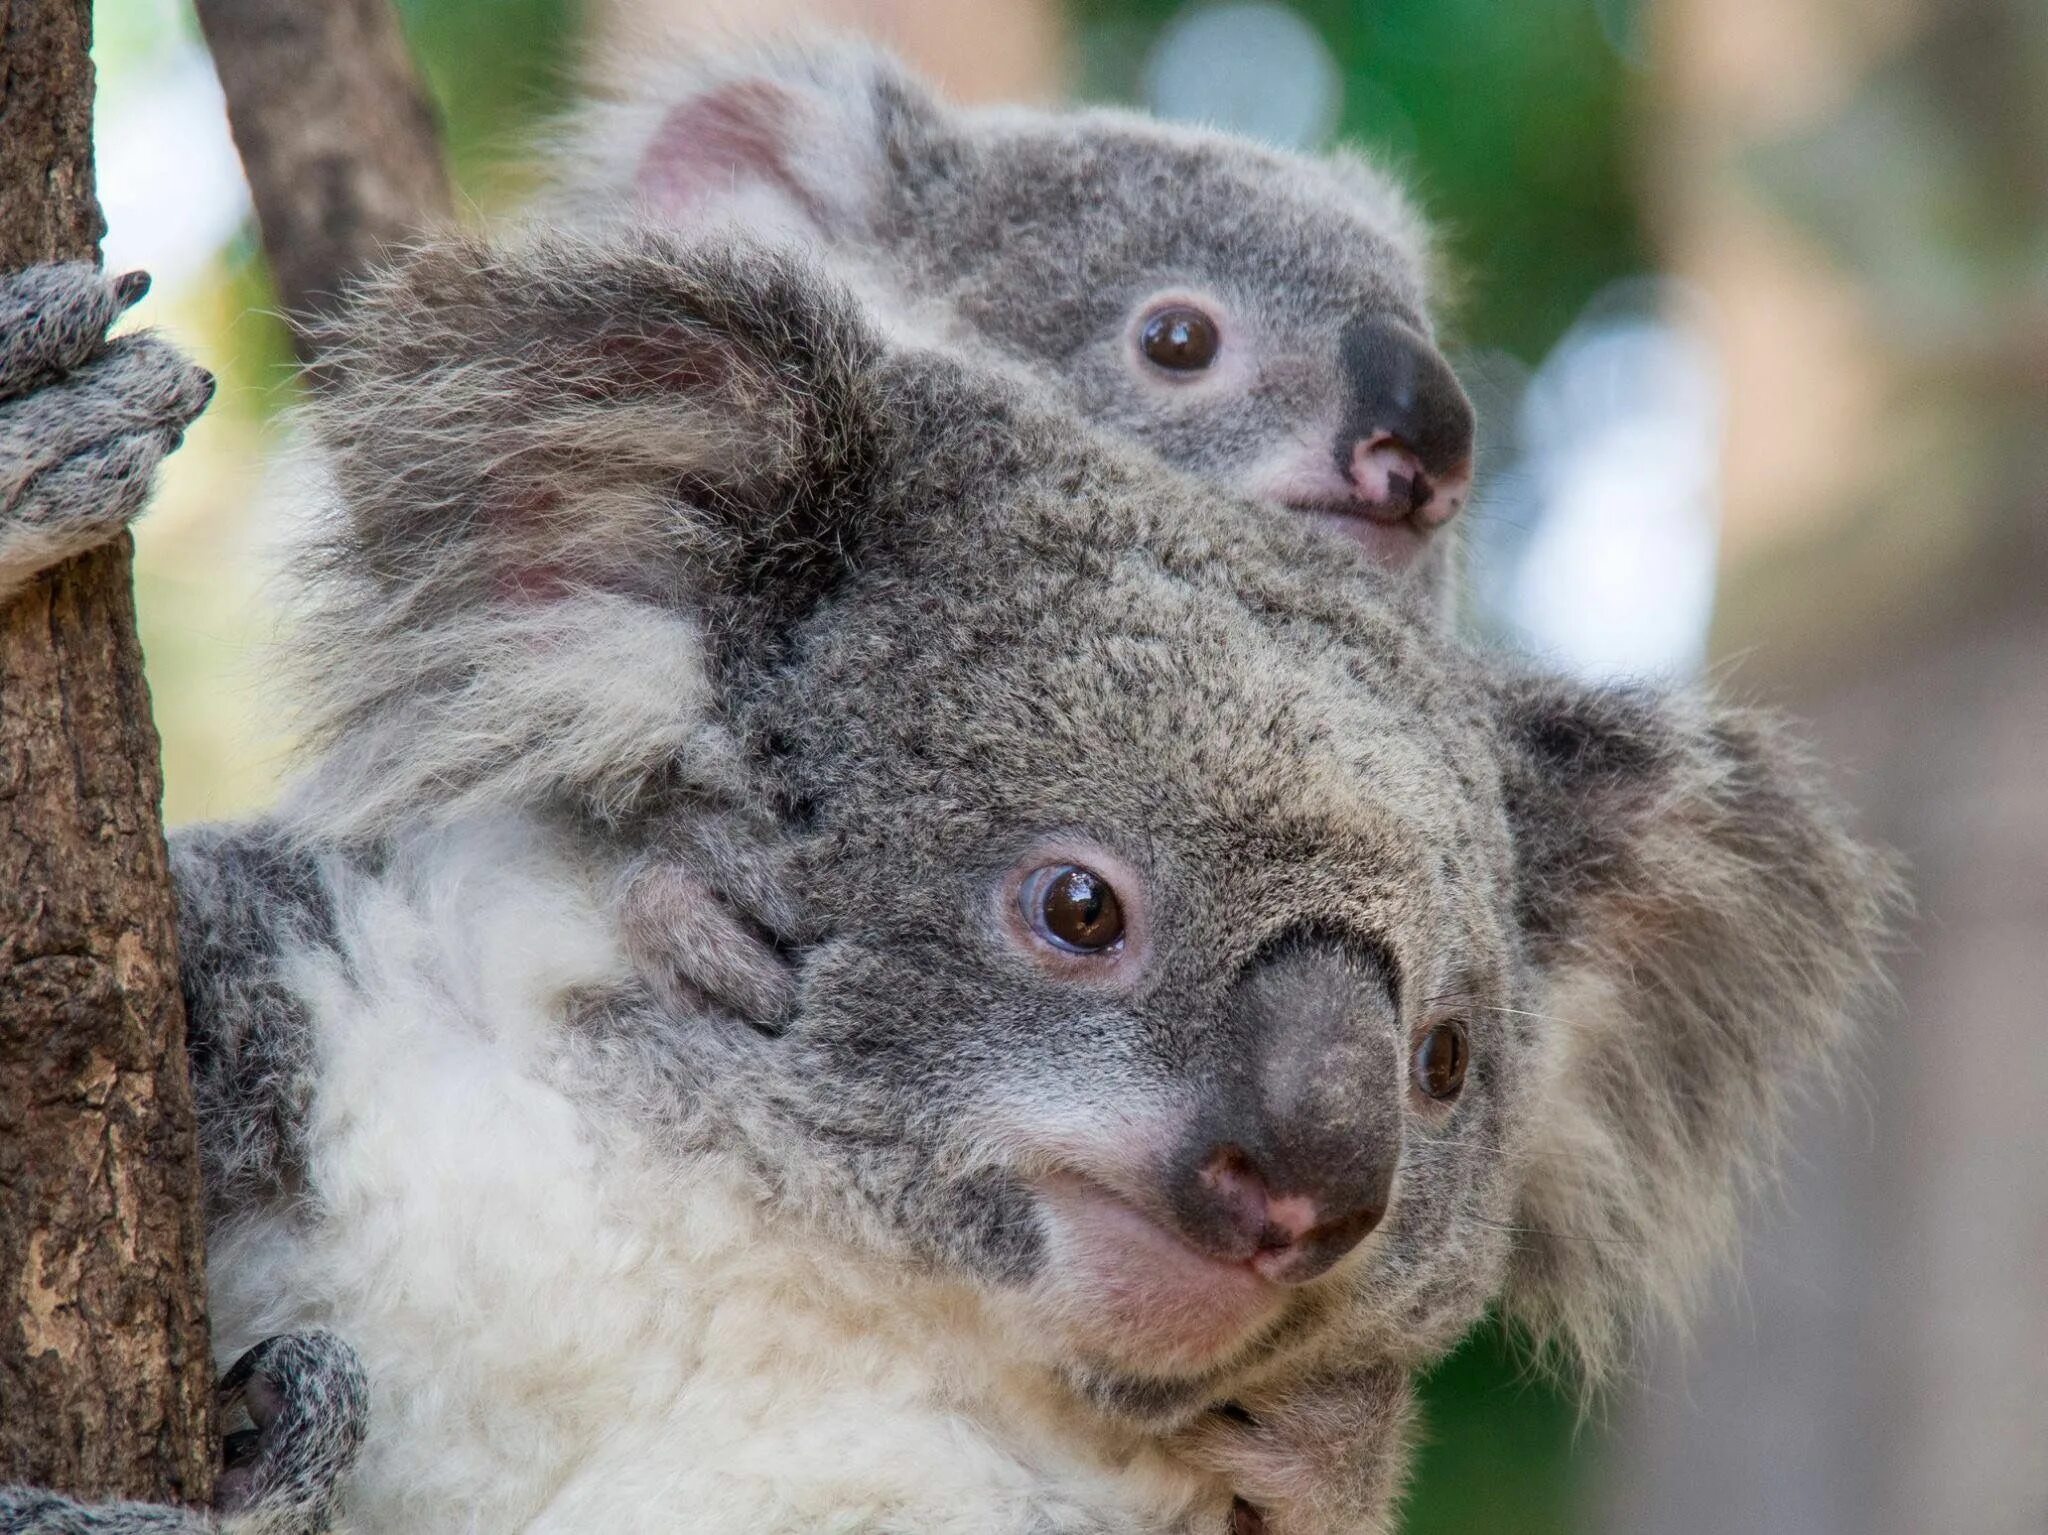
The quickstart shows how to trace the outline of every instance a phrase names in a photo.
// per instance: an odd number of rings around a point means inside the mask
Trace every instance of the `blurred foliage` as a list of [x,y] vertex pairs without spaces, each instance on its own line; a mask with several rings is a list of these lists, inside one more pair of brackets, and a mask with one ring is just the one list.
[[[2048,557],[2048,309],[2048,90],[2048,7],[2039,0],[1943,0],[1921,6],[1845,94],[1772,137],[1738,146],[1733,168],[1747,194],[1820,253],[1858,304],[1883,401],[1850,461],[1862,465],[1837,515],[1771,547],[1727,583],[1723,627],[1785,668],[1814,675],[1866,666],[1875,646],[1920,650],[2008,601],[2035,603]],[[1941,489],[1931,496],[1920,475],[1929,460],[1941,463]],[[1842,10],[1839,25],[1853,28],[1854,10]]]
[[1529,1347],[1498,1324],[1485,1327],[1423,1382],[1423,1428],[1402,1535],[1577,1535],[1592,1524],[1585,1507],[1590,1479],[1582,1450],[1591,1449],[1595,1436],[1577,1431],[1578,1411],[1532,1363]]
[[462,193],[483,204],[500,202],[522,191],[519,152],[536,123],[560,109],[569,98],[582,30],[582,7],[573,0],[396,0],[406,32],[441,110],[452,168]]
[[2048,97],[2031,85],[2048,74],[2048,8],[2033,0],[1954,0],[1934,14],[1923,37],[1864,78],[1839,110],[1785,138],[1750,149],[1744,166],[1778,215],[1822,242],[1839,263],[1872,288],[1902,346],[1910,350],[1995,332],[2019,312],[2048,313]]

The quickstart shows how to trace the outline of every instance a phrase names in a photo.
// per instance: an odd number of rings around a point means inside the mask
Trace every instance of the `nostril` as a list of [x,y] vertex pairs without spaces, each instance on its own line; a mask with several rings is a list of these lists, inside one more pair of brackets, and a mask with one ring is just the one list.
[[1355,444],[1346,474],[1359,500],[1370,514],[1389,521],[1397,521],[1424,511],[1435,497],[1436,485],[1414,452],[1401,440],[1389,432],[1379,432]]
[[1225,1143],[1213,1149],[1197,1171],[1197,1182],[1207,1191],[1211,1202],[1232,1235],[1240,1242],[1263,1248],[1270,1217],[1268,1194],[1265,1182],[1248,1153],[1237,1144]]

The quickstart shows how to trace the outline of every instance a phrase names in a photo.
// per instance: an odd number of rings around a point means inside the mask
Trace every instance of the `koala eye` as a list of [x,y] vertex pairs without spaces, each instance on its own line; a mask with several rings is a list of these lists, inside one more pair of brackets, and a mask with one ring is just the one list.
[[1056,947],[1072,953],[1093,954],[1111,951],[1123,941],[1126,925],[1122,906],[1114,890],[1099,874],[1075,864],[1057,864],[1034,871],[1022,884],[1018,894],[1023,916],[1033,931]]
[[1139,333],[1139,347],[1144,356],[1159,368],[1174,372],[1197,372],[1211,366],[1221,346],[1218,327],[1212,316],[1189,304],[1171,304],[1154,311],[1143,321]]
[[1416,1044],[1411,1063],[1412,1080],[1419,1091],[1432,1100],[1447,1101],[1455,1098],[1462,1089],[1468,1065],[1469,1049],[1463,1024],[1448,1019],[1429,1028]]

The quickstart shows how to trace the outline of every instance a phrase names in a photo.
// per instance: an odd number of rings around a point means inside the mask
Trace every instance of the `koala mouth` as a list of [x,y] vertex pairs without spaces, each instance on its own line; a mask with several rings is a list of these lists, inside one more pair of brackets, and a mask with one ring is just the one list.
[[1432,530],[1411,516],[1394,521],[1384,521],[1363,511],[1356,502],[1334,498],[1323,500],[1293,500],[1283,503],[1288,510],[1308,516],[1318,525],[1359,545],[1377,564],[1394,569],[1405,569],[1417,561],[1428,546]]
[[1084,1354],[1161,1374],[1199,1371],[1239,1348],[1288,1304],[1289,1288],[1264,1276],[1256,1259],[1225,1260],[1200,1252],[1137,1206],[1082,1175],[1057,1172],[1038,1183],[1039,1202],[1047,1218],[1050,1253],[1039,1287],[1057,1328]]
[[1344,475],[1334,476],[1320,469],[1295,469],[1274,483],[1252,489],[1364,548],[1375,563],[1400,571],[1415,563],[1428,548],[1433,534],[1460,514],[1472,486],[1469,464],[1446,474],[1431,474],[1404,444],[1382,435],[1360,444]]

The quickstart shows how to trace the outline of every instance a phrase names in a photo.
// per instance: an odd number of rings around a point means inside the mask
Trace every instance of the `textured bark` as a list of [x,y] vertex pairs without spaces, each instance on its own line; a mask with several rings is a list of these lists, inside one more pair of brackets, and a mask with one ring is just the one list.
[[268,260],[302,360],[312,362],[303,321],[323,308],[387,248],[452,215],[452,198],[435,114],[388,0],[198,0],[197,11],[224,88],[233,135],[251,185]]
[[[216,1450],[204,1294],[200,1186],[160,800],[158,747],[135,629],[127,538],[50,572],[0,610],[0,1477],[80,1493],[202,1503],[210,1498]],[[103,226],[92,188],[90,0],[0,0],[0,266],[95,257]]]

